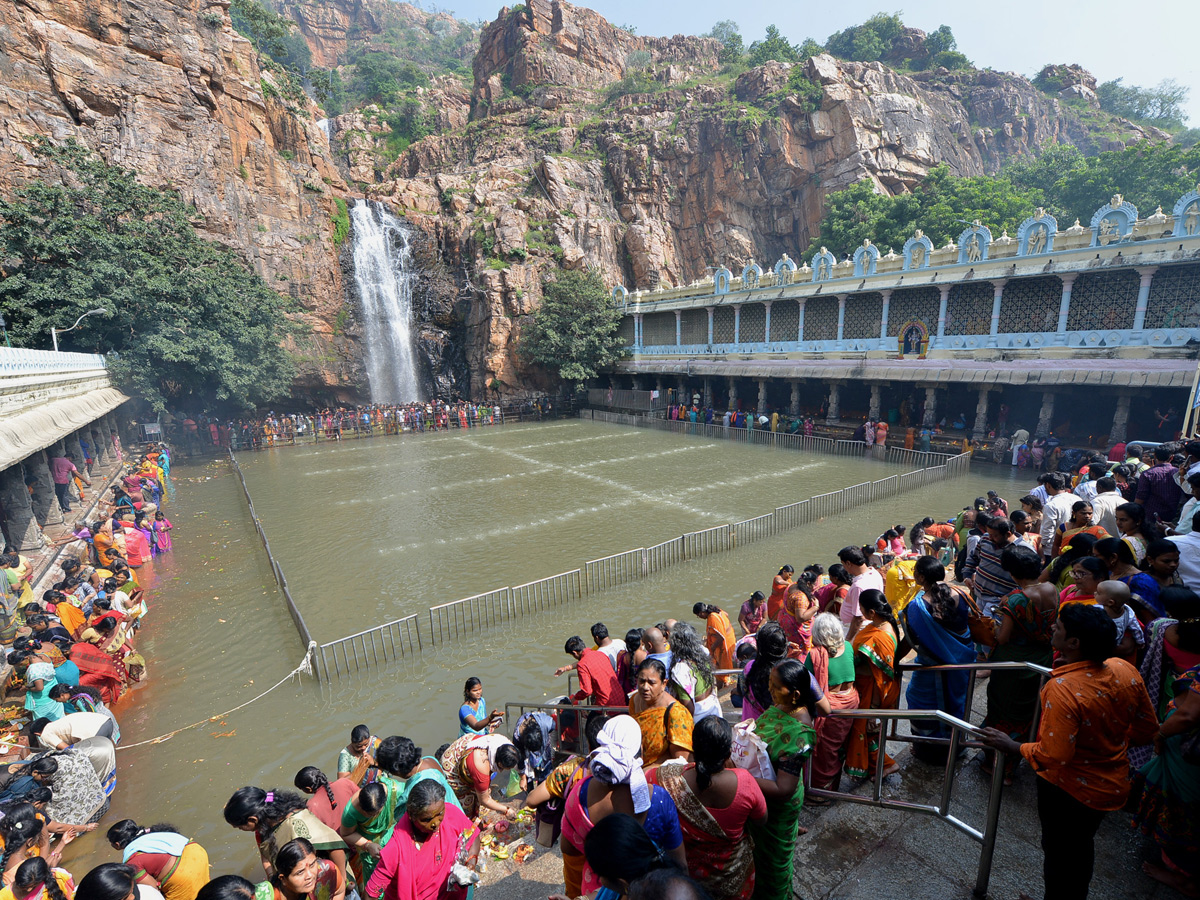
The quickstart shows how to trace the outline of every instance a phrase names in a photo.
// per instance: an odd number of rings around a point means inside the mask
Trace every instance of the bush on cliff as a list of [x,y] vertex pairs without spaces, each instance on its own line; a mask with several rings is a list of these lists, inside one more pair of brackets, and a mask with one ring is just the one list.
[[73,141],[56,147],[43,140],[35,149],[55,179],[30,182],[0,204],[0,301],[12,340],[20,346],[50,349],[50,326],[67,327],[84,311],[104,307],[111,315],[90,317],[59,342],[63,350],[109,353],[114,376],[158,410],[258,406],[286,394],[291,384],[291,362],[280,344],[287,331],[286,302],[232,252],[200,237],[193,226],[199,214],[173,194],[140,184],[131,171],[107,164]]
[[598,273],[562,270],[554,273],[554,279],[543,282],[543,301],[524,328],[520,346],[523,355],[532,362],[542,365],[562,379],[581,388],[586,381],[597,376],[601,368],[612,365],[624,355],[624,341],[617,337],[621,316]]

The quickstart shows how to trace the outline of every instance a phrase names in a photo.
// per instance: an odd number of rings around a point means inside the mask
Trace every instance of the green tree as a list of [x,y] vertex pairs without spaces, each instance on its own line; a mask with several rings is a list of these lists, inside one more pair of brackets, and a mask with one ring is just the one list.
[[840,58],[859,61],[875,61],[881,59],[891,48],[896,39],[903,31],[904,26],[898,13],[890,15],[881,12],[874,15],[861,25],[850,27],[830,36],[825,46],[828,52]]
[[796,62],[798,54],[797,48],[792,45],[786,38],[782,36],[777,26],[773,24],[767,26],[764,39],[751,43],[747,57],[747,62],[751,67],[763,65],[770,61],[786,62]]
[[160,411],[168,407],[258,406],[286,394],[291,384],[292,366],[281,344],[288,328],[285,301],[231,251],[199,237],[192,224],[200,215],[175,195],[140,184],[132,172],[107,164],[73,141],[57,147],[43,141],[34,147],[52,179],[29,182],[0,203],[0,300],[12,340],[25,347],[48,347],[50,326],[66,326],[84,311],[104,307],[111,315],[91,317],[59,342],[63,349],[108,353],[113,376]]
[[1125,118],[1152,125],[1171,131],[1180,130],[1184,127],[1184,109],[1190,93],[1190,88],[1171,79],[1163,80],[1154,89],[1125,84],[1121,78],[1099,84],[1096,93],[1102,109]]
[[744,42],[739,30],[737,23],[731,20],[723,20],[716,23],[710,32],[703,36],[717,39],[721,43],[722,47],[717,59],[724,65],[738,64],[745,54]]
[[618,337],[621,316],[597,273],[561,270],[555,273],[554,279],[543,282],[543,300],[524,330],[521,343],[522,353],[530,360],[547,368],[560,378],[581,388],[586,381],[597,376],[601,368],[612,365],[624,355],[623,341]]
[[821,54],[825,52],[824,47],[812,38],[806,38],[799,47],[797,62],[804,62],[813,57]]
[[957,42],[949,26],[941,25],[938,29],[928,34],[925,40],[925,48],[932,57],[942,52],[953,51],[957,49]]
[[229,8],[232,26],[251,41],[257,51],[303,76],[311,66],[311,54],[307,43],[291,20],[274,12],[255,0],[231,0]]

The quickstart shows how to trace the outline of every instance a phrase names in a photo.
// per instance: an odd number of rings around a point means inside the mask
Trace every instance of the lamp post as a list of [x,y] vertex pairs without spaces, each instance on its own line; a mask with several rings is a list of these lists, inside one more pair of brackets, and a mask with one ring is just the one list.
[[58,350],[58,342],[57,338],[59,334],[64,334],[73,330],[78,327],[81,321],[85,318],[96,314],[110,315],[110,312],[104,308],[97,308],[84,313],[75,322],[70,328],[62,329],[51,328],[53,348],[56,353]]

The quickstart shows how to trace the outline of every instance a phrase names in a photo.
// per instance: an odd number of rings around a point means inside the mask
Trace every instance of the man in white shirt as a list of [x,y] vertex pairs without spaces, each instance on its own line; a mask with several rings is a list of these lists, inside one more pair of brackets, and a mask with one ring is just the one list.
[[1111,537],[1119,537],[1120,533],[1116,525],[1115,514],[1116,508],[1125,503],[1125,499],[1116,488],[1116,480],[1111,476],[1106,475],[1095,482],[1096,494],[1091,500],[1093,508],[1093,523],[1105,529]]
[[1097,480],[1107,474],[1108,466],[1104,463],[1094,463],[1089,466],[1086,480],[1082,480],[1075,488],[1074,493],[1077,498],[1091,502],[1098,492]]
[[112,740],[115,728],[113,720],[104,714],[88,712],[79,712],[66,715],[55,721],[44,719],[37,719],[31,726],[31,734],[44,748],[54,750],[63,750],[85,739],[96,737],[105,737]]
[[1046,487],[1046,482],[1051,473],[1042,473],[1037,480],[1037,486],[1030,491],[1029,495],[1040,501],[1044,507],[1049,497]]
[[1193,591],[1200,591],[1200,513],[1195,513],[1191,524],[1191,531],[1184,535],[1170,536],[1166,539],[1178,545],[1180,560],[1177,572],[1186,587]]
[[1177,524],[1172,528],[1172,534],[1179,535],[1186,535],[1192,531],[1192,520],[1196,512],[1200,510],[1200,470],[1194,474],[1188,476],[1186,489],[1189,494],[1189,498],[1185,503],[1179,516]]
[[602,623],[597,623],[591,627],[591,634],[596,644],[596,649],[607,656],[612,663],[615,672],[617,668],[617,660],[619,653],[623,646],[613,641],[609,635],[607,627]]
[[1067,489],[1066,480],[1061,472],[1049,473],[1044,484],[1048,498],[1043,507],[1041,531],[1043,557],[1048,561],[1052,558],[1055,533],[1060,525],[1070,520],[1072,507],[1079,499]]
[[884,590],[884,580],[880,573],[870,566],[860,547],[848,546],[840,550],[838,555],[840,561],[852,578],[851,585],[841,607],[840,614],[847,639],[851,639],[861,627],[863,621],[859,604],[859,597],[863,591],[869,589]]

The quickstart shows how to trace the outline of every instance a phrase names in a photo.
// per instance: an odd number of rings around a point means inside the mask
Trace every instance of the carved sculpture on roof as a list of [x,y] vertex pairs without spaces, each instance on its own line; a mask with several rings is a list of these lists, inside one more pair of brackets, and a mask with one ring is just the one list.
[[879,249],[873,245],[869,239],[865,239],[860,247],[856,249],[852,257],[854,268],[854,273],[856,277],[875,275],[879,253]]
[[983,225],[979,220],[975,220],[970,227],[960,234],[958,243],[960,264],[973,264],[983,261],[988,258],[989,249],[993,239],[989,228]]
[[742,274],[742,282],[744,288],[751,289],[758,287],[761,279],[762,271],[761,267],[751,258],[748,264],[744,268]]
[[733,276],[731,271],[723,265],[715,270],[712,277],[714,294],[725,294],[729,292]]
[[820,250],[813,258],[812,264],[813,270],[812,282],[818,282],[826,281],[831,279],[836,261],[834,256],[824,245]]
[[1018,228],[1017,238],[1018,244],[1018,256],[1026,256],[1052,252],[1054,240],[1057,233],[1057,221],[1055,217],[1047,213],[1044,208],[1038,207],[1035,211],[1034,215],[1024,220]]
[[1173,212],[1174,221],[1173,237],[1192,237],[1200,235],[1200,183],[1194,190],[1182,196],[1175,205]]
[[1091,247],[1106,246],[1120,241],[1132,239],[1134,225],[1137,221],[1138,213],[1136,207],[1124,199],[1121,194],[1114,194],[1109,203],[1097,210],[1092,217],[1091,226],[1093,233]]
[[616,285],[612,291],[612,298],[615,305],[619,307],[623,307],[627,301],[628,295],[627,289],[622,285]]
[[785,253],[777,262],[773,269],[776,279],[776,284],[790,284],[794,277],[797,268],[795,262]]

